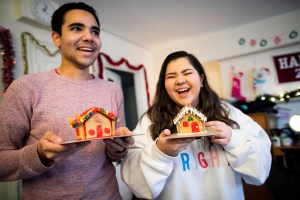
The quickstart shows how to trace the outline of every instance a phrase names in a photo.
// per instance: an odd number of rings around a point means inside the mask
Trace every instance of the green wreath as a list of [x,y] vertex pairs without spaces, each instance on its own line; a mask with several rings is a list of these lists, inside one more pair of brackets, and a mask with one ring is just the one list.
[[243,38],[242,37],[239,41],[239,45],[244,45],[245,43],[245,39]]
[[262,39],[260,42],[260,46],[263,47],[265,47],[267,44],[267,40],[266,39]]
[[293,31],[289,34],[289,38],[292,39],[296,38],[298,35],[297,31]]

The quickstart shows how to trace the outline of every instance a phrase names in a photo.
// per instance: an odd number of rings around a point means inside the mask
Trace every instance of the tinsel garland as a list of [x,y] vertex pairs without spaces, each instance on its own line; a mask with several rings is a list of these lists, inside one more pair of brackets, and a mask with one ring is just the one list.
[[99,74],[99,78],[102,78],[103,80],[103,67],[102,56],[106,59],[108,63],[114,66],[118,66],[124,63],[125,63],[128,68],[135,71],[143,69],[144,71],[144,75],[146,88],[147,98],[148,107],[150,107],[150,101],[149,88],[147,79],[147,75],[146,70],[142,64],[138,66],[134,66],[129,63],[125,58],[122,58],[118,61],[113,61],[111,58],[111,57],[104,53],[100,53],[98,57],[98,62]]
[[28,36],[33,43],[44,51],[48,56],[52,57],[59,53],[59,52],[58,48],[56,51],[52,52],[48,49],[45,45],[41,44],[40,43],[31,33],[27,32],[22,32],[21,36],[22,52],[22,56],[24,64],[24,74],[28,74],[28,67],[27,52],[26,48],[27,50],[26,36]]
[[5,92],[14,79],[13,77],[13,73],[12,71],[16,63],[15,59],[15,53],[13,49],[12,40],[11,35],[9,30],[5,28],[0,26],[0,51],[2,59],[1,61],[2,63],[2,79],[4,87],[3,89],[3,93]]

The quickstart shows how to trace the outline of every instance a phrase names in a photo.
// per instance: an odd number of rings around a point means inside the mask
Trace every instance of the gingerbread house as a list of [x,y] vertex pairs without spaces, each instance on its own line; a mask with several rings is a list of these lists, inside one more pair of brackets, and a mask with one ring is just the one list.
[[198,133],[206,132],[205,125],[205,123],[207,120],[206,116],[200,112],[196,109],[191,106],[191,104],[188,104],[181,109],[181,110],[173,120],[173,122],[176,126],[178,134]]
[[80,115],[79,114],[75,115],[76,119],[69,118],[70,127],[75,128],[76,132],[76,138],[78,141],[83,140],[88,140],[97,138],[101,138],[110,137],[115,135],[115,123],[119,121],[119,118],[117,117],[117,113],[113,113],[109,111],[99,107],[93,107],[85,111]]

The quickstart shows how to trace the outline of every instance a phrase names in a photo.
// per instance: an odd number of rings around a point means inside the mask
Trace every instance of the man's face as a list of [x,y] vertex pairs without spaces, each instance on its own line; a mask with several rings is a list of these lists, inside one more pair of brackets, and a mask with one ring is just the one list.
[[93,15],[86,11],[78,9],[69,11],[65,14],[64,21],[62,27],[62,33],[60,37],[56,32],[52,35],[54,43],[60,50],[61,55],[62,59],[62,65],[67,66],[71,66],[79,68],[84,69],[92,65],[97,57],[100,51],[101,46],[100,33],[100,29]]

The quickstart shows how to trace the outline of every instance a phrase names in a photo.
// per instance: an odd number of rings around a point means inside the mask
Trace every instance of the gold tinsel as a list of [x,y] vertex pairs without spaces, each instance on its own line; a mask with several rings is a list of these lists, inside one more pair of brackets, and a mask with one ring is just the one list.
[[28,36],[33,43],[44,51],[48,56],[52,57],[59,53],[59,50],[57,50],[53,52],[50,51],[45,45],[41,44],[40,43],[31,33],[27,32],[22,32],[21,36],[22,52],[22,56],[24,64],[24,74],[28,74],[28,68],[27,51],[26,36]]

